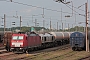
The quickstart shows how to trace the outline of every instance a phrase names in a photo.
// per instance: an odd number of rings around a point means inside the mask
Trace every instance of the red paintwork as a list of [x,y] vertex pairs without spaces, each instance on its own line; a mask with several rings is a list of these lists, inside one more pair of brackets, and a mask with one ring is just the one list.
[[40,36],[30,36],[26,39],[28,39],[28,46],[31,47],[41,45],[41,43]]
[[11,36],[24,36],[24,39],[22,40],[11,40],[11,46],[11,47],[15,47],[16,46],[12,46],[12,43],[21,43],[22,41],[23,45],[22,47],[26,47],[27,45],[27,40],[26,39],[27,35],[25,34],[14,34]]
[[32,47],[36,46],[41,45],[41,40],[39,35],[33,36],[29,36],[26,34],[14,34],[11,36],[24,36],[24,39],[22,40],[11,40],[11,47],[15,48],[14,47],[16,46],[12,46],[13,41],[14,43],[18,43],[23,42],[23,44],[22,48],[25,47],[23,48],[28,47]]

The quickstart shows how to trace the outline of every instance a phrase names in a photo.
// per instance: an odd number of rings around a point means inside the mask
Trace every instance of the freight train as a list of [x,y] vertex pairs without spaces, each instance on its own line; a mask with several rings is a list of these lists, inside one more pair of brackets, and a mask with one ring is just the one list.
[[[85,32],[73,32],[70,36],[70,44],[72,48],[73,51],[78,50],[85,50],[86,46],[86,36]],[[88,36],[89,42],[90,43],[90,38],[89,35],[90,37],[90,32],[88,32]],[[90,45],[90,44],[89,44],[89,45]]]
[[12,34],[12,39],[10,40],[11,42],[10,41],[10,46],[9,50],[15,52],[29,52],[31,50],[37,49],[41,49],[49,47],[53,47],[59,45],[61,45],[69,43],[69,40],[71,32],[51,32],[42,34],[38,34],[34,32],[29,33],[31,34],[26,34],[18,33]]

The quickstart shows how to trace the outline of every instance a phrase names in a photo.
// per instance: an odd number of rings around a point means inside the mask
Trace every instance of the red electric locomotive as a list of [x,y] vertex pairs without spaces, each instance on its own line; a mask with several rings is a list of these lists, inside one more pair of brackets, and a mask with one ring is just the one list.
[[33,49],[33,48],[41,46],[41,40],[39,35],[34,32],[29,33],[31,34],[21,34],[23,33],[19,34],[14,34],[12,35],[11,44],[11,51],[15,52],[15,51],[19,52],[23,51],[21,52],[25,52],[29,50],[29,49]]

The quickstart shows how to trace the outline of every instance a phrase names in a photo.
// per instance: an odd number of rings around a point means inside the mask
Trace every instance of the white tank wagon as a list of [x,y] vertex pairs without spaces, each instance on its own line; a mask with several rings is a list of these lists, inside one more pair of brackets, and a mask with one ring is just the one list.
[[72,32],[48,32],[53,35],[54,35],[54,39],[55,37],[54,42],[58,42],[58,44],[65,44],[69,43],[70,35]]

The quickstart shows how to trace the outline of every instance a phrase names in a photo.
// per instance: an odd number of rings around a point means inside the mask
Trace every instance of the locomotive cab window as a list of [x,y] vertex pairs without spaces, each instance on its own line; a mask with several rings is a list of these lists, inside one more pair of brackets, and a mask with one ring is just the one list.
[[23,38],[23,36],[13,36],[12,39],[15,40],[22,40]]
[[44,41],[46,41],[46,37],[44,37]]
[[52,35],[52,40],[54,40],[54,37]]

